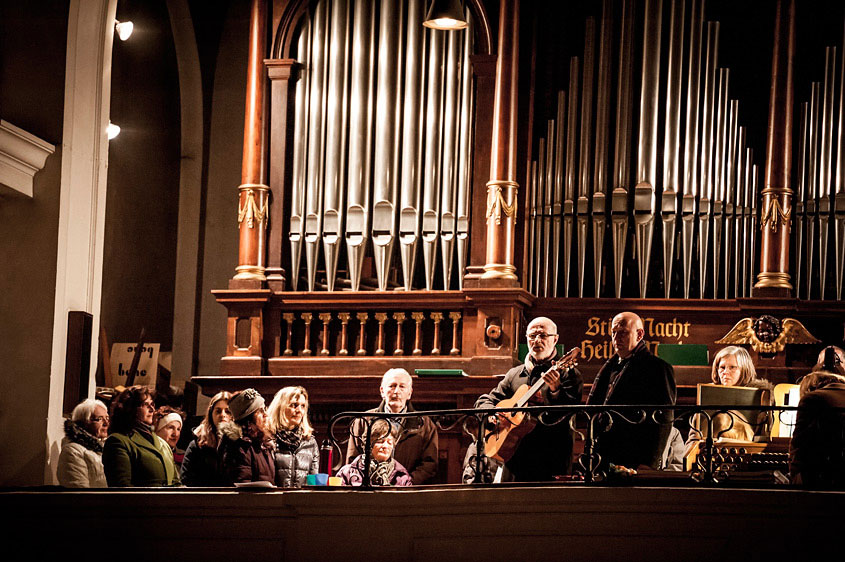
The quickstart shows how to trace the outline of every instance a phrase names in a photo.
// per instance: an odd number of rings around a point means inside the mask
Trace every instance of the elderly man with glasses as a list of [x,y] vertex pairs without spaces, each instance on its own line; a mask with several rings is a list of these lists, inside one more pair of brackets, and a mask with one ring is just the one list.
[[[503,400],[511,398],[522,385],[532,386],[541,378],[546,382],[526,405],[571,405],[580,403],[583,383],[581,373],[574,367],[561,372],[552,366],[558,358],[557,345],[559,337],[556,324],[548,318],[538,316],[527,325],[526,336],[529,350],[524,363],[509,370],[499,384],[490,393],[482,395],[474,405],[478,408],[493,408]],[[556,425],[546,425],[554,420],[550,417],[542,416],[535,427],[520,440],[513,455],[504,465],[502,480],[531,481],[546,481],[570,472],[572,451],[572,435],[566,420]],[[493,423],[506,424],[511,423],[501,415],[492,418]]]

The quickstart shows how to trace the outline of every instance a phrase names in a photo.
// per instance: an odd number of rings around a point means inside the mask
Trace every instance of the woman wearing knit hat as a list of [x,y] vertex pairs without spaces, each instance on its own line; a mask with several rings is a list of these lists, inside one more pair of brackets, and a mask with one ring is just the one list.
[[270,430],[274,437],[276,448],[275,456],[276,474],[276,486],[299,488],[305,485],[307,474],[316,474],[319,469],[320,451],[308,419],[308,393],[302,386],[284,387],[276,393],[268,410]]
[[221,423],[219,428],[220,438],[219,449],[223,471],[230,484],[265,481],[272,484],[275,480],[274,446],[268,427],[268,418],[263,397],[255,389],[249,388],[233,395],[229,403],[232,421]]

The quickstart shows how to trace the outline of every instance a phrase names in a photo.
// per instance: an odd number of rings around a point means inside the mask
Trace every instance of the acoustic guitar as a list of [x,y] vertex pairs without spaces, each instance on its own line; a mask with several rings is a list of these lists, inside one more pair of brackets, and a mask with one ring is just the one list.
[[[506,463],[512,457],[521,438],[532,430],[537,422],[527,417],[525,412],[502,413],[505,419],[499,418],[495,426],[485,437],[485,454],[490,457]],[[519,387],[511,398],[500,401],[495,407],[499,408],[523,408],[529,400],[547,384],[542,376],[531,386],[524,384]],[[564,371],[577,365],[580,354],[579,348],[573,348],[560,359],[553,364],[549,371],[553,370]]]

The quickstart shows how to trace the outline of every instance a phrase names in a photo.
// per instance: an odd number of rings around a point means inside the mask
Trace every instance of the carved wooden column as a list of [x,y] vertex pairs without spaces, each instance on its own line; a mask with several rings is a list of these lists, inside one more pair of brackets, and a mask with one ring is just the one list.
[[266,0],[252,0],[250,11],[249,47],[242,172],[242,179],[239,188],[238,222],[239,226],[239,257],[236,274],[230,283],[232,289],[260,288],[265,279],[265,239],[268,216],[269,188],[264,182],[264,131],[263,118],[265,77],[263,63],[266,40],[266,19],[267,13]]
[[517,280],[514,262],[514,244],[518,184],[516,180],[518,73],[519,33],[519,0],[501,0],[498,42],[498,58],[496,76],[490,170],[490,179],[488,183],[486,216],[487,226],[486,262],[482,279],[496,279],[511,282],[514,287]]
[[792,201],[793,192],[789,185],[791,173],[793,106],[793,65],[795,49],[795,0],[779,0],[776,10],[772,66],[772,79],[768,125],[765,187],[761,194],[761,268],[752,294],[756,297],[789,297],[792,290],[789,271],[789,240],[791,227]]

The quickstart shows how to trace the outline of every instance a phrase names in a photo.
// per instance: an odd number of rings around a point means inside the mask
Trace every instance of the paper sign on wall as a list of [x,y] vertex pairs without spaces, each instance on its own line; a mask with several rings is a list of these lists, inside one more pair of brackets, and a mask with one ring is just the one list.
[[[135,353],[137,343],[113,343],[110,359],[110,367],[112,378],[111,382],[106,385],[113,387],[119,385],[126,386],[127,378]],[[157,374],[160,348],[160,343],[145,343],[142,348],[133,385],[140,385],[155,386]]]

